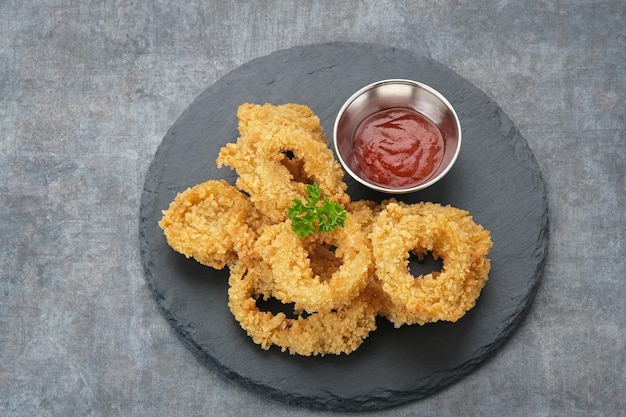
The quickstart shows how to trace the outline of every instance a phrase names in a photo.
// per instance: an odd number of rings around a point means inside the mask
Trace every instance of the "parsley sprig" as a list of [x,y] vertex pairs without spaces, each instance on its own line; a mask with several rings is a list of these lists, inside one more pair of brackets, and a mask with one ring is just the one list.
[[307,195],[305,203],[299,199],[293,199],[293,206],[289,208],[288,215],[292,221],[292,229],[297,236],[302,237],[318,232],[327,233],[338,227],[343,227],[347,216],[345,208],[335,201],[331,201],[325,196],[320,205],[321,194],[321,190],[318,184],[307,185],[305,189]]

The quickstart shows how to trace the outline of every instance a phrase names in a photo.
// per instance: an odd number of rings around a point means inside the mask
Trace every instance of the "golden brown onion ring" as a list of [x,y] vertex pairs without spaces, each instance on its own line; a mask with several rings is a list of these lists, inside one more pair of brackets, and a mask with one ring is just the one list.
[[262,106],[253,104],[243,104],[238,110],[240,136],[236,143],[229,143],[221,149],[216,162],[219,167],[226,165],[235,170],[238,176],[236,186],[249,194],[250,198],[257,208],[273,222],[280,222],[286,219],[288,208],[292,205],[295,198],[304,199],[306,185],[315,182],[320,186],[323,196],[342,202],[350,200],[345,191],[347,187],[343,180],[343,171],[335,159],[322,132],[318,117],[306,106],[294,104],[288,104],[276,106],[268,104]]
[[[466,211],[431,203],[422,203],[411,205],[389,201],[376,219],[371,235],[377,277],[386,300],[380,312],[398,327],[404,324],[421,324],[442,320],[455,322],[475,305],[476,299],[487,280],[490,264],[486,256],[491,244],[489,232],[476,225]],[[431,252],[435,258],[442,257],[444,269],[415,278],[408,269],[409,251],[421,255]]]
[[[190,188],[178,194],[165,211],[159,225],[164,231],[168,244],[175,250],[188,258],[192,257],[202,264],[221,270],[225,265],[234,263],[238,258],[235,248],[236,243],[232,234],[242,230],[247,229],[246,220],[255,218],[253,205],[245,194],[223,180],[210,180]],[[252,238],[249,231],[247,235],[240,233],[238,245],[244,247],[243,235]]]
[[[327,234],[315,234],[305,238],[299,238],[291,231],[291,220],[269,226],[263,231],[255,245],[258,254],[270,268],[274,296],[285,303],[295,302],[296,308],[312,312],[342,307],[352,301],[369,283],[373,269],[372,255],[368,237],[362,230],[357,216],[349,211],[344,227],[336,229]],[[323,250],[327,246],[334,248],[334,255],[328,250]],[[319,261],[316,254],[323,258]],[[333,261],[333,257],[337,259],[337,263]]]
[[273,345],[279,346],[282,351],[305,356],[350,353],[358,348],[366,337],[376,328],[376,314],[378,306],[376,299],[369,291],[364,291],[347,305],[333,310],[316,312],[305,317],[301,314],[296,318],[288,318],[284,312],[274,313],[262,311],[256,305],[258,298],[268,298],[273,296],[271,287],[265,287],[264,277],[271,272],[268,265],[262,263],[239,262],[232,266],[229,281],[229,307],[235,318],[255,343],[267,350]]

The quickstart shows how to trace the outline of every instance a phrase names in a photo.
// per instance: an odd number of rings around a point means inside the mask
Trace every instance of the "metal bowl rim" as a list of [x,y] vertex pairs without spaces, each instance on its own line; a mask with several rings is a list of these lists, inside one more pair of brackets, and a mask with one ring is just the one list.
[[[333,142],[337,156],[342,166],[349,174],[353,178],[360,183],[371,189],[381,192],[393,194],[402,194],[414,192],[422,190],[434,184],[440,180],[448,173],[455,163],[459,155],[462,142],[462,134],[460,121],[453,107],[447,99],[439,92],[435,89],[427,85],[417,81],[399,78],[393,78],[377,81],[369,84],[361,88],[350,96],[342,106],[339,111],[335,120],[333,132]],[[402,84],[407,85],[425,90],[432,94],[444,104],[450,111],[454,119],[454,123],[458,131],[458,138],[455,153],[444,169],[436,177],[432,177],[427,181],[411,187],[403,188],[394,188],[386,187],[370,182],[357,174],[347,164],[339,150],[338,141],[338,128],[343,115],[346,111],[360,96],[373,89],[382,87],[391,84]]]

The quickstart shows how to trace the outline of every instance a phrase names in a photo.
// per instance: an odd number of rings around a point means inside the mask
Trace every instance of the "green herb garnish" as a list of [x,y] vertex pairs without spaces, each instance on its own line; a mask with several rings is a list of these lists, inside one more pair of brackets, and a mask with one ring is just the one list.
[[299,199],[293,199],[293,205],[288,211],[288,215],[292,221],[292,229],[297,236],[302,237],[318,232],[327,233],[338,227],[343,227],[347,216],[345,208],[335,201],[331,201],[326,196],[319,205],[321,194],[321,189],[317,184],[307,185],[305,191],[308,196],[304,203]]

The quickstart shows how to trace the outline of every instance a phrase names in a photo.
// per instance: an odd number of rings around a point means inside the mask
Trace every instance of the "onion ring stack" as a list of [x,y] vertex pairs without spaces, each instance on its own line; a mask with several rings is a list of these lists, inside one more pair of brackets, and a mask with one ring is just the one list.
[[[467,211],[434,203],[407,204],[393,199],[378,203],[370,201],[350,201],[342,171],[329,148],[318,119],[308,107],[296,104],[258,105],[245,103],[238,108],[240,138],[222,148],[216,163],[230,166],[238,175],[235,187],[222,180],[210,180],[180,193],[165,211],[159,224],[173,249],[217,270],[229,266],[229,307],[234,317],[255,343],[266,349],[275,346],[291,354],[304,355],[348,354],[357,349],[376,327],[377,316],[385,317],[395,326],[459,320],[475,303],[488,278],[490,263],[487,256],[492,244],[489,232],[476,224]],[[324,197],[341,203],[347,211],[345,225],[328,233],[316,233],[302,238],[293,233],[287,212],[294,199],[305,198],[305,187],[314,182],[318,184]],[[444,261],[442,270],[416,277],[410,274],[408,262],[411,252],[419,257],[429,254]],[[281,311],[265,311],[261,300],[277,299]]]

